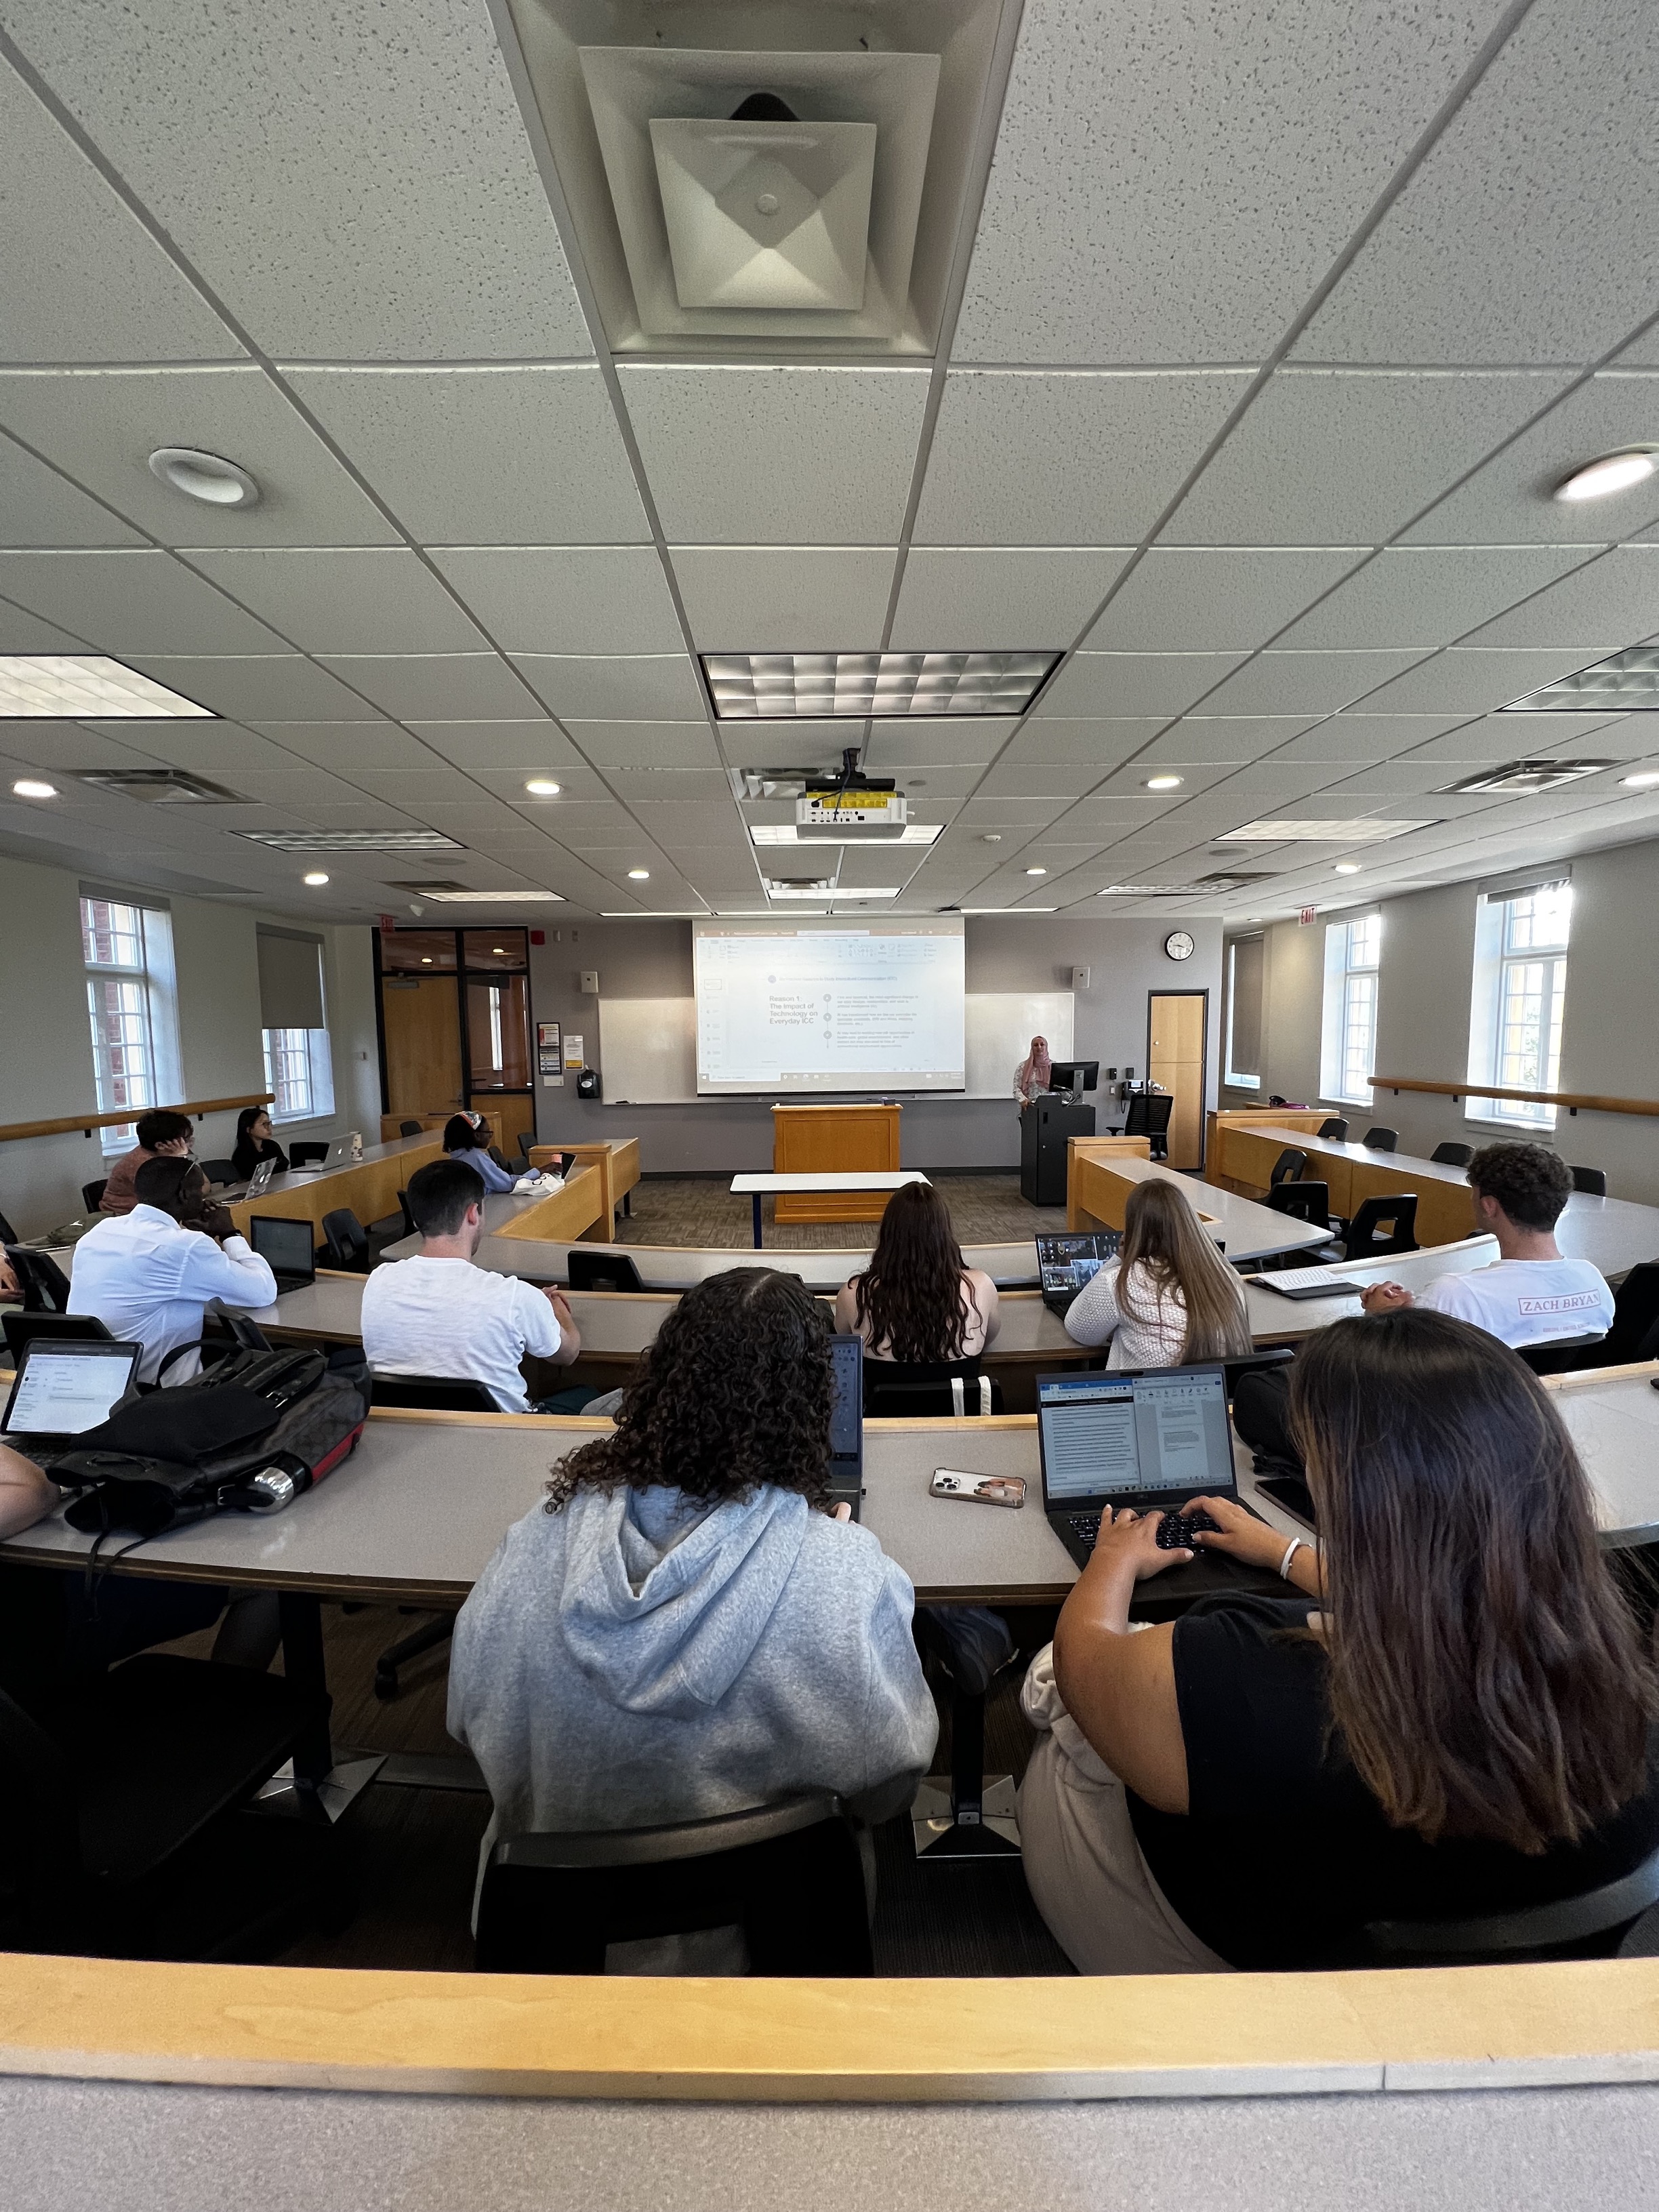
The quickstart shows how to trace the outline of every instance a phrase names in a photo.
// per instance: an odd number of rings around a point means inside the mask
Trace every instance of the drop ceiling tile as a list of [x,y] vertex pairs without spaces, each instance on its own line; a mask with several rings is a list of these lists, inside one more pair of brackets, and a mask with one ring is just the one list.
[[1258,655],[1206,700],[1206,710],[1215,714],[1312,714],[1334,712],[1364,696],[1422,658],[1420,651],[1318,653],[1272,650]]
[[511,804],[523,819],[538,826],[545,835],[558,836],[561,814],[573,802],[608,803],[614,794],[601,773],[581,760],[573,746],[568,762],[561,763],[557,775],[550,778],[561,787],[557,797],[538,797],[526,790],[526,776],[524,769],[490,769],[465,760],[456,763],[493,793]]
[[122,724],[118,736],[106,731],[94,731],[71,722],[0,720],[0,743],[9,758],[44,769],[65,770],[84,767],[148,766],[160,758],[153,745],[154,724]]
[[512,657],[537,696],[561,719],[632,720],[702,720],[704,711],[703,693],[689,657],[683,653],[629,657],[516,655]]
[[487,641],[416,555],[404,548],[194,550],[185,556],[191,563],[301,650],[316,653],[377,654],[464,653],[487,651]]
[[1648,158],[1647,127],[1659,99],[1659,56],[1645,0],[1601,0],[1595,7],[1534,9],[1520,21],[1300,340],[1297,350],[1310,359],[1419,362],[1581,362],[1598,357],[1654,307],[1650,246],[1659,219],[1659,179]]
[[211,711],[249,724],[270,720],[381,720],[381,711],[313,662],[296,653],[280,653],[252,657],[207,657],[141,654],[126,655],[131,665]]
[[1239,665],[1245,655],[1235,651],[1224,653],[1079,653],[1054,677],[1035,711],[1034,719],[1175,716],[1191,708]]
[[1317,5],[1217,13],[1109,0],[1109,4],[1029,9],[1021,33],[955,345],[959,359],[1164,362],[1260,359],[1270,349],[1448,94],[1498,13],[1495,5],[1395,8],[1376,0],[1337,15]]
[[1588,379],[1415,524],[1407,534],[1407,543],[1500,545],[1540,543],[1581,544],[1593,532],[1605,543],[1638,533],[1659,518],[1659,497],[1651,481],[1594,503],[1557,502],[1551,495],[1556,485],[1577,468],[1601,454],[1659,437],[1659,374],[1621,369]]
[[988,769],[978,785],[976,795],[988,798],[1016,795],[1076,799],[1094,787],[1100,779],[1101,770],[1096,764],[1004,760]]
[[[1143,757],[1111,770],[1092,795],[1103,798],[1144,795],[1167,807],[1183,807],[1214,785],[1229,781],[1249,763],[1233,762],[1187,763],[1176,767]],[[1168,792],[1152,793],[1149,788],[1151,779],[1168,775],[1180,775],[1179,788]]]
[[1565,575],[1595,548],[1529,546],[1432,548],[1417,546],[1384,550],[1297,623],[1277,642],[1284,647],[1341,648],[1444,645],[1477,629],[1482,622]]
[[[143,543],[137,532],[45,463],[9,440],[0,437],[0,538],[9,548],[35,548],[130,545]],[[0,400],[3,399],[4,376],[0,374]]]
[[681,651],[684,640],[655,548],[647,546],[538,547],[435,548],[431,556],[501,648],[511,653],[599,654]]
[[1063,650],[1072,643],[1121,573],[1133,549],[1127,547],[983,548],[917,546],[908,556],[890,643],[895,650],[978,651]]
[[[839,763],[842,745],[850,739],[842,724],[830,725],[824,735],[825,726],[818,723],[732,723],[721,725],[720,750],[732,768],[780,769],[797,771],[823,769]],[[864,765],[872,773],[892,773],[891,763],[882,766],[872,751],[866,756]],[[851,725],[850,737],[854,741],[864,726]]]
[[1098,763],[1102,771],[1141,750],[1158,735],[1168,717],[1115,718],[1033,718],[1022,726],[1010,750],[1010,757],[1024,761]]
[[1042,828],[1066,811],[1064,798],[1002,796],[969,800],[962,809],[957,822],[968,832],[988,829]]
[[572,738],[586,757],[602,769],[718,770],[721,765],[720,750],[706,723],[615,720],[573,720],[568,726]]
[[647,806],[718,803],[726,810],[732,805],[730,786],[723,772],[714,769],[630,769],[611,767],[606,772],[605,782],[625,805]]
[[245,350],[120,198],[9,66],[0,63],[0,143],[7,150],[7,177],[0,228],[0,295],[7,303],[0,333],[0,358],[33,362],[240,357]]
[[677,836],[681,841],[722,836],[735,818],[736,810],[729,794],[718,803],[630,800],[631,808],[642,829],[653,838]]
[[665,532],[672,544],[870,544],[896,542],[905,510],[929,380],[924,370],[623,365],[619,372],[625,402]]
[[1377,544],[1389,538],[1563,389],[1565,372],[1415,373],[1286,369],[1275,374],[1208,465],[1161,537],[1163,544]]
[[1313,550],[1291,548],[1208,549],[1158,546],[1148,550],[1084,641],[1087,650],[1252,650],[1259,648],[1364,556],[1360,548]]
[[432,720],[408,718],[405,725],[445,757],[463,768],[492,771],[521,771],[525,775],[579,762],[580,756],[558,726],[550,720]]
[[199,771],[238,788],[242,775],[260,769],[291,773],[304,771],[305,763],[290,749],[230,721],[173,720],[102,726],[105,732],[166,764]]
[[507,662],[492,653],[386,656],[361,655],[319,655],[327,666],[396,719],[523,719],[535,706]]
[[1022,371],[955,371],[949,375],[936,427],[915,532],[917,542],[933,544],[1111,546],[1138,542],[1146,534],[1249,385],[1243,372],[1093,373]]
[[283,641],[163,550],[0,552],[0,593],[89,641],[96,651],[130,657],[138,653],[229,655],[281,652]]
[[1419,758],[1412,762],[1393,762],[1372,766],[1340,782],[1323,785],[1321,794],[1325,800],[1355,801],[1355,811],[1364,811],[1358,802],[1390,798],[1438,795],[1433,813],[1442,816],[1455,811],[1478,811],[1489,799],[1473,806],[1455,794],[1445,795],[1443,787],[1461,778],[1461,766],[1445,762]]
[[[1559,651],[1451,647],[1427,659],[1366,698],[1367,711],[1380,713],[1478,713],[1502,707],[1576,670],[1582,659],[1573,650]],[[1533,750],[1544,741],[1542,735],[1527,736],[1528,726],[1544,732],[1553,717],[1511,717],[1518,730],[1517,751]]]
[[1612,755],[1635,750],[1642,739],[1631,740],[1609,719],[1589,716],[1522,717],[1493,714],[1466,721],[1415,748],[1410,758],[1480,765],[1522,758],[1535,754],[1555,757],[1588,750]]
[[[1018,725],[1005,718],[962,716],[916,724],[904,718],[875,718],[861,764],[872,774],[890,774],[896,769],[918,769],[932,766],[969,766],[987,763],[1001,750]],[[850,721],[807,725],[816,733],[815,747],[823,764],[836,764],[844,744],[857,744],[865,726]],[[742,726],[722,724],[722,737],[730,750],[733,732]],[[780,725],[750,726],[779,729]]]
[[110,9],[95,0],[20,0],[8,9],[7,29],[198,269],[268,351],[315,359],[570,356],[592,349],[489,15],[413,0],[392,36],[371,0],[227,14]]
[[1441,733],[1460,718],[1444,714],[1373,714],[1361,710],[1338,714],[1287,743],[1276,757],[1283,760],[1338,763],[1389,759],[1407,752]]
[[1143,757],[1147,763],[1244,763],[1273,753],[1308,726],[1305,714],[1188,718],[1165,731],[1146,749]]
[[10,602],[0,599],[0,653],[30,653],[79,654],[88,651],[88,641],[73,635]]
[[1593,653],[1615,651],[1659,635],[1659,546],[1626,546],[1611,550],[1495,619],[1466,641],[1485,647],[1572,647]]
[[672,559],[694,640],[700,649],[734,651],[870,651],[880,647],[896,557],[893,546],[775,546],[763,547],[676,546]]
[[504,368],[294,369],[285,379],[416,539],[428,544],[566,545],[644,542],[650,533],[600,372],[587,366],[539,366]]
[[895,775],[901,789],[911,797],[911,819],[937,819],[954,810],[954,805],[972,795],[986,770],[981,766],[928,766],[918,773],[891,763],[884,772]]
[[354,779],[360,769],[428,771],[439,764],[431,748],[395,725],[389,722],[355,724],[264,724],[264,735],[291,753],[328,768],[348,779]]

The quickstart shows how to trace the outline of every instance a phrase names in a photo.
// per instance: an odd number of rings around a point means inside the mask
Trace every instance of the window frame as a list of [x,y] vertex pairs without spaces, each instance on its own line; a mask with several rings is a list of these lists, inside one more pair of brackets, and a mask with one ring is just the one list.
[[[1229,940],[1226,948],[1226,1015],[1224,1044],[1223,1087],[1258,1091],[1262,1088],[1261,1018],[1261,1001],[1265,1000],[1266,935],[1248,935]],[[1237,999],[1237,962],[1240,945],[1252,944],[1260,946],[1262,973],[1258,987],[1257,1071],[1245,1073],[1234,1068],[1234,1044]]]
[[[179,1062],[175,968],[170,909],[141,896],[84,884],[79,890],[79,911],[94,1088],[100,1115],[131,1108],[132,1119],[100,1128],[100,1148],[106,1159],[129,1150],[136,1142],[137,1119],[183,1093]],[[133,995],[137,1002],[119,1011],[124,1025],[129,1018],[138,1024],[138,1035],[116,1042],[108,1035],[109,1009],[99,1004],[111,985]],[[97,957],[98,908],[109,911],[110,925],[103,933],[112,945],[111,957]],[[112,1056],[137,1052],[143,1060],[141,1070],[118,1067]],[[119,939],[131,940],[133,957],[118,957],[112,948]],[[118,928],[113,921],[117,914],[134,918],[131,929]]]
[[[1380,908],[1328,922],[1326,926],[1319,1095],[1322,1101],[1347,1106],[1371,1106],[1380,1012],[1380,983],[1383,924]],[[1368,1000],[1364,1076],[1355,1078],[1355,1088],[1347,1088],[1353,1063],[1354,1014],[1358,1003]],[[1356,958],[1357,933],[1367,933],[1370,957]]]
[[[1493,1089],[1509,1081],[1519,1088],[1559,1091],[1572,917],[1571,881],[1565,876],[1483,896],[1478,916],[1469,1048],[1469,1080]],[[1518,1133],[1553,1133],[1559,1121],[1559,1109],[1552,1105],[1495,1097],[1469,1102],[1466,1120]],[[1539,902],[1548,896],[1559,906],[1559,933],[1534,941]],[[1538,998],[1537,1011],[1517,1024],[1512,1011],[1520,991]],[[1531,1044],[1510,1045],[1510,1031],[1525,1026],[1532,1031]],[[1542,969],[1541,989],[1530,989],[1522,980],[1529,969]],[[1515,1064],[1530,1051],[1536,1080],[1528,1080],[1528,1068]]]

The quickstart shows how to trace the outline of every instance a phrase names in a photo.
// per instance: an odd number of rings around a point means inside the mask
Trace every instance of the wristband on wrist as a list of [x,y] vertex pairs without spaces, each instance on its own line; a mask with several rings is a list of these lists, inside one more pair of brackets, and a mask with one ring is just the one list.
[[1300,1548],[1310,1548],[1304,1539],[1295,1537],[1291,1540],[1279,1565],[1278,1571],[1280,1579],[1289,1582],[1291,1568],[1296,1553]]

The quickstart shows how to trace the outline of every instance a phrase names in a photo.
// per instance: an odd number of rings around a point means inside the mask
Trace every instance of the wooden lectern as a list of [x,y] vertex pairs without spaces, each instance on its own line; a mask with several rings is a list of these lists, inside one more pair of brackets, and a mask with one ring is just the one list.
[[[896,1171],[900,1166],[900,1106],[896,1103],[774,1106],[774,1173]],[[775,1201],[775,1218],[778,1223],[815,1224],[880,1221],[890,1193],[779,1194]]]

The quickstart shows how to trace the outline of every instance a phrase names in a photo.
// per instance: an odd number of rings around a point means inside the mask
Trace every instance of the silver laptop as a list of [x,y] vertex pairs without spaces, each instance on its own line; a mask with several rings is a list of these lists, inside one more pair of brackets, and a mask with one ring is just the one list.
[[351,1139],[349,1136],[340,1136],[331,1139],[323,1158],[308,1163],[303,1167],[291,1169],[289,1173],[300,1175],[320,1174],[346,1164],[349,1159]]
[[14,1382],[0,1419],[0,1435],[9,1447],[42,1465],[72,1448],[78,1436],[103,1424],[117,1407],[136,1393],[136,1372],[143,1347],[134,1342],[38,1336],[23,1344]]
[[267,1157],[259,1162],[248,1182],[244,1195],[249,1199],[256,1199],[263,1195],[269,1188],[276,1171],[276,1161]]

